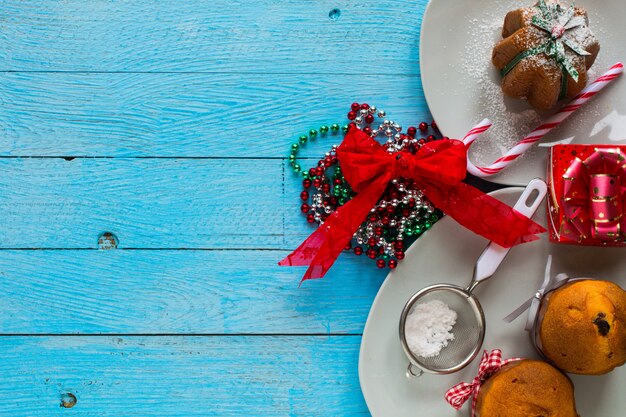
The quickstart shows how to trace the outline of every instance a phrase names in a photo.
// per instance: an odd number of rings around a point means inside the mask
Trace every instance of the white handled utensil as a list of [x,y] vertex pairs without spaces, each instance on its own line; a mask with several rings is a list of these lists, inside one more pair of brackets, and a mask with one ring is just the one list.
[[[481,349],[485,334],[485,319],[482,306],[473,292],[477,285],[491,277],[496,271],[510,250],[491,242],[477,260],[471,282],[467,288],[451,284],[437,284],[424,288],[413,295],[405,305],[400,318],[400,339],[404,350],[410,362],[407,375],[418,376],[425,372],[437,374],[447,374],[455,372],[463,368],[473,360]],[[440,353],[432,357],[424,357],[418,356],[411,351],[407,342],[405,331],[407,317],[415,305],[428,302],[434,300],[441,300],[457,313],[457,321],[453,328],[454,339],[445,346]],[[514,209],[530,218],[535,212],[547,193],[547,186],[541,179],[533,179],[525,189],[515,205]]]

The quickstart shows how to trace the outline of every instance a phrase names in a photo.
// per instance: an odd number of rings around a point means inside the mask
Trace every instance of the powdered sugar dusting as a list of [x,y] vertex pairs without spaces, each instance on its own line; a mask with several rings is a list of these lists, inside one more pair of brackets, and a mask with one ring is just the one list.
[[[484,117],[490,118],[494,126],[471,147],[471,158],[478,165],[488,165],[513,146],[527,134],[539,125],[541,121],[554,111],[541,112],[534,109],[524,100],[506,97],[501,90],[501,76],[491,62],[493,46],[502,39],[502,28],[505,16],[511,9],[509,2],[494,2],[492,7],[481,9],[481,18],[474,18],[475,14],[467,16],[470,28],[467,34],[462,63],[463,70],[478,87],[471,90],[473,95],[472,100],[478,108],[484,109]],[[591,82],[607,67],[601,60],[601,53],[597,61],[588,73]],[[576,37],[583,45],[587,43],[588,30],[571,30],[571,35]],[[598,37],[602,43],[602,34],[594,26],[598,16],[590,15],[590,28],[599,33]],[[535,146],[519,159],[533,158],[537,152]],[[527,65],[537,58],[532,57],[519,65]],[[531,1],[528,5],[520,4],[519,7],[527,7],[532,5]],[[558,134],[558,130],[553,134]]]
[[[603,53],[603,45],[614,45],[616,42],[612,33],[606,30],[607,24],[605,16],[597,11],[602,8],[593,10],[588,9],[589,25],[601,45],[600,52],[593,66],[587,70],[588,82],[592,82],[605,72],[616,61],[609,61],[609,54]],[[584,112],[587,116],[583,118],[579,117],[573,117],[567,121],[570,127],[568,130],[578,132],[580,137],[588,137],[596,135],[599,132],[594,132],[595,123],[590,125],[589,121],[600,122],[607,114],[607,107],[612,105],[601,99],[594,99],[585,105]],[[561,129],[557,128],[550,137],[557,139],[561,139]]]
[[490,164],[493,160],[494,155],[502,155],[540,122],[541,116],[525,102],[504,97],[500,86],[501,78],[491,61],[493,45],[500,40],[504,18],[508,10],[501,5],[494,4],[489,10],[484,10],[483,19],[471,19],[470,32],[467,37],[462,65],[465,73],[469,75],[478,86],[474,91],[475,96],[471,98],[476,102],[478,107],[488,112],[484,116],[490,118],[493,124],[492,128],[472,146],[472,158],[476,164],[483,165]]
[[406,340],[410,350],[416,355],[425,358],[437,356],[443,348],[447,346],[450,341],[454,340],[454,335],[452,329],[457,319],[457,313],[441,300],[433,300],[415,305],[408,315],[405,324],[405,332]]

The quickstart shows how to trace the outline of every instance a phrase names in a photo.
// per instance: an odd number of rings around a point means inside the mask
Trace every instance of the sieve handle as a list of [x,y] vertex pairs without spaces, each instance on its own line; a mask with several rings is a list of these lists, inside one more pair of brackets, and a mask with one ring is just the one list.
[[407,378],[411,379],[412,378],[417,378],[423,375],[424,371],[421,369],[415,366],[411,363],[409,363],[406,374]]
[[[511,248],[505,248],[491,241],[476,263],[473,280],[469,290],[471,291],[478,283],[492,276],[508,253]],[[547,192],[547,185],[543,180],[536,178],[531,180],[513,208],[527,217],[531,218],[545,197]]]

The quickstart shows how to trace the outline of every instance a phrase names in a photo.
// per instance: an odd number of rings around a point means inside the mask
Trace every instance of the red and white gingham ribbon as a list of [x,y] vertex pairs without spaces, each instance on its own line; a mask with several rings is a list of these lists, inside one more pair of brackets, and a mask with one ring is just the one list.
[[[520,156],[548,133],[559,125],[573,113],[592,98],[611,82],[617,78],[622,74],[624,68],[622,63],[617,63],[601,76],[582,90],[570,103],[562,108],[555,114],[525,137],[505,154],[490,165],[485,167],[481,167],[474,165],[468,158],[468,172],[473,175],[480,177],[488,177],[497,174]],[[468,132],[463,141],[468,148],[479,136],[490,128],[492,124],[488,119],[485,119]]]
[[456,385],[447,391],[445,395],[446,401],[454,408],[458,410],[469,398],[473,396],[472,403],[472,417],[475,415],[476,400],[481,386],[486,380],[505,365],[511,362],[521,360],[521,358],[513,358],[502,361],[502,353],[500,349],[495,349],[490,352],[484,351],[479,367],[478,374],[471,383],[463,382]]

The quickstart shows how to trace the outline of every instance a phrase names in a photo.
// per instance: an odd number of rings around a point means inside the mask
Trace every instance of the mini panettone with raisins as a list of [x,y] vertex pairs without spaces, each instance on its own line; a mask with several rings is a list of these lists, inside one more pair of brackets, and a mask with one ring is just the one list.
[[540,320],[537,337],[537,345],[545,357],[557,367],[568,373],[597,375],[607,373],[626,362],[626,292],[616,284],[608,281],[586,279],[572,281],[547,295],[543,302],[540,314]]
[[545,362],[536,360],[522,360],[508,363],[493,375],[487,379],[480,389],[476,401],[475,417],[527,417],[531,416],[560,417],[577,417],[574,394],[574,387],[571,381],[567,376],[551,365]]

